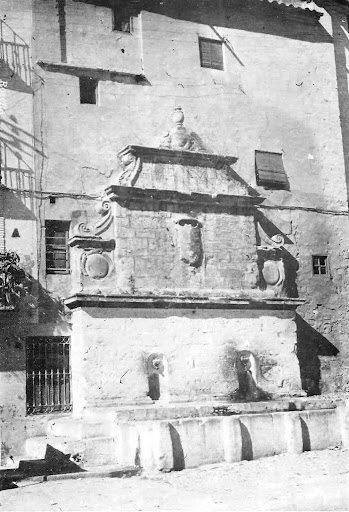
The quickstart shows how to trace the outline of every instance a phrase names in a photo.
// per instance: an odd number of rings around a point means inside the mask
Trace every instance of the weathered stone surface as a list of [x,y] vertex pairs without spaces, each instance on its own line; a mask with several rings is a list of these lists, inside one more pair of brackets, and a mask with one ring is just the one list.
[[[77,415],[85,407],[102,404],[104,400],[112,401],[115,405],[123,403],[135,403],[149,400],[149,382],[144,366],[144,358],[154,353],[164,353],[168,365],[167,393],[171,401],[199,400],[203,398],[227,397],[237,389],[238,384],[235,366],[236,350],[247,349],[259,356],[267,355],[276,361],[275,367],[262,379],[261,384],[264,390],[276,395],[298,394],[301,390],[298,362],[294,350],[296,339],[295,325],[292,313],[264,311],[194,310],[110,309],[87,308],[73,311],[72,362],[74,405]],[[104,370],[96,372],[96,364]]]
[[[226,170],[208,166],[203,173],[191,164],[183,175],[178,162],[172,162],[166,175],[164,162],[144,162],[137,186],[166,187],[188,195],[195,189],[202,193],[246,193],[268,197],[259,210],[268,235],[285,234],[285,288],[294,296],[306,297],[306,303],[299,308],[297,349],[303,389],[310,395],[348,389],[348,270],[349,238],[347,213],[348,97],[345,53],[347,45],[347,13],[339,6],[313,7],[322,17],[302,9],[256,0],[246,4],[237,0],[222,10],[222,3],[205,3],[202,8],[177,9],[177,2],[165,3],[160,12],[143,11],[134,21],[133,35],[112,30],[112,13],[108,8],[71,0],[65,2],[65,43],[68,68],[62,67],[62,30],[57,2],[42,0],[15,2],[0,0],[0,8],[9,26],[25,44],[19,48],[28,59],[22,59],[4,95],[2,165],[5,224],[5,244],[20,255],[24,268],[33,278],[33,302],[24,301],[16,318],[2,312],[0,405],[6,458],[17,454],[32,420],[25,417],[25,340],[28,336],[67,335],[70,331],[70,316],[63,314],[62,299],[70,293],[71,275],[45,275],[44,220],[71,220],[74,211],[92,211],[100,193],[115,183],[121,169],[116,153],[128,144],[158,148],[162,134],[170,127],[172,106],[180,104],[186,114],[185,125],[189,134],[197,134],[207,154],[233,155],[239,159]],[[132,294],[153,287],[155,275],[157,290],[180,287],[197,292],[206,289],[257,289],[259,271],[254,251],[254,222],[249,216],[199,211],[204,259],[197,268],[182,262],[172,229],[177,207],[160,205],[155,215],[145,208],[134,217],[135,201],[114,209],[115,227],[107,226],[119,242],[115,254],[119,263],[113,284]],[[254,150],[281,152],[291,190],[267,190],[256,186]],[[224,72],[200,67],[198,37],[217,38],[210,27],[215,26],[223,41]],[[79,104],[79,73],[90,69],[117,71],[117,76],[103,74],[98,87],[98,106]],[[312,276],[311,255],[328,254],[330,275]],[[84,285],[102,294],[107,290],[106,278],[94,279],[84,276],[75,285],[78,292]],[[146,75],[147,88],[121,74]],[[55,66],[36,66],[30,81],[30,62],[49,61]],[[199,214],[189,200],[185,213]],[[192,338],[205,337],[201,330],[191,329]],[[21,236],[11,237],[16,228]],[[106,370],[114,369],[110,361]],[[146,346],[150,336],[145,332]]]

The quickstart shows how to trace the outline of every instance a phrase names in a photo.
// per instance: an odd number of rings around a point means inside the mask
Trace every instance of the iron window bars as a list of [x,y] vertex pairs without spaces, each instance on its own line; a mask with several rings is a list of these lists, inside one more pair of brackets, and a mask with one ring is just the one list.
[[71,376],[70,367],[70,337],[61,337],[49,336],[47,337],[31,337],[26,340],[26,390],[27,414],[51,413],[61,411],[70,411],[72,406],[71,397],[70,380]]

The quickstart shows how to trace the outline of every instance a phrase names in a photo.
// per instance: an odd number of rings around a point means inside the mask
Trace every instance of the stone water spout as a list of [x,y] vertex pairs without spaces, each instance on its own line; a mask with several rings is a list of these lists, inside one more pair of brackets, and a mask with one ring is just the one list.
[[258,358],[251,352],[247,350],[242,350],[237,353],[236,362],[236,368],[239,386],[238,390],[234,393],[232,398],[247,401],[253,401],[264,400],[270,398],[268,394],[259,387],[259,383],[261,379],[261,372]]

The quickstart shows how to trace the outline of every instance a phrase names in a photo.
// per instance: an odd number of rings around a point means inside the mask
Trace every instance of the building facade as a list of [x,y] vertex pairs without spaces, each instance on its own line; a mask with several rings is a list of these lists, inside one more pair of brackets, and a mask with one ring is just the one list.
[[344,3],[253,0],[114,2],[98,0],[36,0],[17,3],[1,0],[1,172],[2,178],[0,231],[5,273],[11,252],[18,254],[25,276],[17,276],[2,300],[0,396],[3,463],[24,453],[26,439],[40,437],[51,417],[80,417],[87,407],[92,415],[98,406],[148,404],[163,399],[177,403],[231,398],[240,384],[235,356],[245,351],[260,367],[263,391],[271,397],[313,395],[348,391],[349,258],[348,193],[349,174],[348,145],[349,107],[346,53],[348,41],[347,9]]

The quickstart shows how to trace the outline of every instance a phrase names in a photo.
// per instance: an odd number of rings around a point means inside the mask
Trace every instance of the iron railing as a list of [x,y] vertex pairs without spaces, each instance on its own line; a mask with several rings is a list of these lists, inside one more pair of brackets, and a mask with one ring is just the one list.
[[70,341],[69,337],[62,337],[51,336],[47,337],[31,337],[27,339],[26,346],[27,377],[26,384],[27,414],[51,413],[61,411],[70,411],[72,406],[71,400],[70,377],[71,379],[70,366]]

